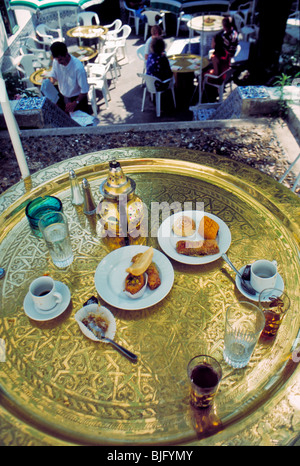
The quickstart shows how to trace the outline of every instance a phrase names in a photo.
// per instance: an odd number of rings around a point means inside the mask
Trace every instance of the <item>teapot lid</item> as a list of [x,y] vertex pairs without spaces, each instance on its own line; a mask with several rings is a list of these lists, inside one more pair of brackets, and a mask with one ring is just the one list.
[[135,190],[136,185],[134,181],[129,177],[125,176],[119,162],[115,160],[109,161],[109,171],[107,179],[102,182],[100,186],[100,192],[104,197],[113,198],[126,194],[127,195],[131,193]]

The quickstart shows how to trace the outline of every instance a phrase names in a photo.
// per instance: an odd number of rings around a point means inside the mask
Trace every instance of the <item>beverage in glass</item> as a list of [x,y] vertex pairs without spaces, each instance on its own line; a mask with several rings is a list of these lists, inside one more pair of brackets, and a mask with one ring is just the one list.
[[48,195],[42,197],[38,197],[27,204],[25,211],[28,221],[32,231],[35,236],[42,237],[42,234],[39,228],[38,224],[41,217],[50,211],[62,212],[63,208],[62,203],[59,198],[52,196],[46,196]]
[[190,382],[190,402],[193,407],[198,408],[206,408],[211,405],[217,391],[222,375],[221,367],[217,360],[207,355],[198,355],[191,359],[188,365],[187,371]]
[[255,305],[249,302],[244,301],[240,301],[228,307],[226,313],[224,347],[223,355],[226,362],[234,368],[241,368],[246,366],[250,359],[254,349],[265,323],[265,318],[263,312]]
[[69,235],[67,219],[63,213],[50,212],[42,216],[38,224],[44,238],[54,264],[59,268],[64,268],[71,264],[73,260],[73,255],[71,243]]
[[266,322],[264,328],[262,332],[262,337],[272,337],[276,336],[277,332],[286,313],[290,306],[290,300],[287,294],[279,289],[273,288],[269,288],[262,291],[259,296],[259,304],[260,308],[264,313]]

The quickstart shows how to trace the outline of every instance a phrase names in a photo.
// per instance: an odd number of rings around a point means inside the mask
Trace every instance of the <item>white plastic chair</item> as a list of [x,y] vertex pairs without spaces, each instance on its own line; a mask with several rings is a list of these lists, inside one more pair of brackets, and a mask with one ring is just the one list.
[[[99,89],[102,93],[103,97],[105,101],[106,108],[108,108],[108,100],[111,100],[110,94],[107,82],[107,73],[109,69],[109,64],[104,66],[99,64],[97,70],[94,68],[91,72],[90,76],[88,78],[88,84],[90,85],[89,96],[93,102],[93,97],[92,93]],[[96,103],[96,99],[95,100]]]
[[[142,60],[143,62],[143,75],[146,71],[146,65],[145,54],[146,46],[144,43],[137,48],[137,54],[138,58]],[[142,84],[144,83],[144,79],[142,79]]]
[[245,21],[243,17],[239,13],[235,13],[233,16],[238,34],[240,39],[245,39],[243,40],[248,41],[250,39],[251,35],[253,35],[257,33],[257,31],[255,27],[251,25],[245,25]]
[[39,24],[36,28],[36,32],[37,36],[41,39],[45,47],[46,46],[50,46],[53,42],[57,41],[64,42],[65,40],[61,33],[60,29],[56,29],[50,28],[44,24]]
[[187,28],[187,22],[191,20],[193,16],[190,14],[185,14],[185,12],[183,11],[181,11],[178,16],[177,18],[177,22],[176,37],[180,34],[179,33],[181,22],[183,22],[186,26]]
[[[145,24],[144,35],[144,41],[146,41],[148,34],[148,29],[155,25],[162,25],[162,28],[164,32],[166,31],[165,24],[165,14],[163,13],[158,13],[157,11],[153,10],[147,10],[143,11],[142,15],[146,17],[147,21]],[[158,16],[160,18],[157,20]]]
[[[120,67],[118,64],[116,56],[117,49],[116,48],[109,52],[107,52],[99,53],[97,57],[96,58],[95,63],[97,63],[101,65],[105,65],[109,64],[110,68],[111,76],[114,82],[114,83],[116,87],[116,82],[121,74],[120,71]],[[87,66],[94,65],[92,64],[88,64]]]
[[93,112],[93,116],[98,119],[98,112],[97,103],[96,90],[94,86],[92,85],[91,84],[89,90],[88,94],[88,98],[92,107]]
[[108,30],[104,37],[104,40],[114,39],[118,34],[122,26],[122,21],[119,19],[118,18],[110,24],[102,26],[108,29]]
[[43,67],[47,68],[50,67],[51,63],[51,53],[42,48],[38,48],[39,45],[43,45],[43,43],[30,37],[26,39],[25,43],[20,47],[20,52],[22,55],[33,54],[34,56],[34,67]]
[[[173,98],[174,106],[176,109],[176,101],[174,87],[174,78],[173,76],[167,80],[163,81],[154,76],[142,73],[138,73],[138,77],[139,76],[143,78],[145,82],[145,86],[143,94],[141,111],[143,112],[144,110],[145,99],[147,91],[151,94],[151,99],[153,102],[153,97],[155,93],[156,99],[156,116],[160,118],[161,110],[161,94],[167,90],[171,90]],[[167,88],[161,91],[157,91],[155,86],[155,82],[163,83],[164,84],[168,84]]]
[[[205,74],[204,77],[203,82],[203,86],[208,85],[214,87],[218,89],[219,101],[220,102],[224,101],[223,100],[223,96],[226,83],[230,83],[231,93],[232,91],[232,79],[233,69],[229,68],[223,72],[219,75],[218,76],[211,74]],[[222,78],[225,76],[225,79]],[[222,80],[222,82],[219,81]]]
[[113,52],[109,54],[104,54],[106,55],[105,59],[102,60],[102,64],[101,62],[88,63],[85,68],[89,77],[97,76],[101,76],[105,71],[103,71],[107,68],[106,74],[109,70],[110,72],[111,78],[116,88],[117,72],[116,67],[115,67],[113,62],[115,57]]
[[80,27],[80,25],[87,26],[96,25],[100,25],[100,21],[98,16],[97,13],[93,12],[82,12],[77,15],[77,23]]
[[117,50],[121,49],[123,53],[121,57],[121,58],[125,58],[127,57],[126,46],[126,41],[130,34],[132,29],[129,25],[123,25],[120,29],[118,33],[118,36],[113,38],[110,40],[105,42],[103,46],[103,51],[112,51],[113,49],[117,49]]
[[[244,25],[249,24],[252,22],[253,18],[252,19],[253,13],[253,6],[254,6],[252,1],[251,1],[249,2],[248,2],[238,6],[238,8],[237,13],[238,13],[242,16],[244,20]],[[249,16],[250,14],[250,18]]]
[[129,23],[131,19],[133,19],[136,33],[137,36],[139,33],[139,25],[140,19],[137,15],[137,11],[128,7],[126,4],[126,1],[124,1],[124,7],[128,12],[128,21]]
[[39,90],[35,87],[33,85],[30,79],[31,74],[35,71],[34,62],[34,58],[33,54],[28,54],[26,55],[22,55],[18,57],[15,61],[15,68],[16,68],[18,72],[22,82],[26,85],[27,89],[31,90],[39,94]]

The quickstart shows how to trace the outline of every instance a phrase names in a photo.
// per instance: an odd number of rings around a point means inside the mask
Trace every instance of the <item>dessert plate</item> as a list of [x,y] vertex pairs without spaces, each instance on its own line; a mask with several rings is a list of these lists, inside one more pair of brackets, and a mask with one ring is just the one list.
[[124,282],[127,275],[126,269],[130,266],[132,257],[141,252],[145,252],[149,246],[136,245],[138,246],[126,246],[113,251],[106,256],[99,264],[96,270],[94,279],[96,289],[100,297],[107,303],[117,308],[127,310],[138,310],[147,308],[161,301],[169,292],[173,286],[174,278],[174,270],[168,258],[158,250],[154,249],[153,261],[156,265],[160,276],[161,284],[156,290],[150,290],[148,286],[142,297],[136,299],[132,299],[125,294],[124,289]]
[[79,326],[80,329],[85,336],[94,341],[99,342],[108,343],[108,341],[103,339],[102,340],[96,337],[92,331],[87,328],[85,324],[81,321],[91,313],[98,314],[104,318],[108,322],[108,327],[105,333],[105,337],[112,339],[114,338],[116,330],[116,323],[115,319],[113,315],[106,307],[95,304],[91,304],[81,308],[79,311],[77,311],[74,317]]
[[[163,221],[158,230],[158,241],[161,248],[168,256],[177,261],[185,264],[196,265],[206,264],[214,261],[220,258],[223,253],[226,253],[231,243],[231,233],[227,225],[218,217],[212,214],[202,211],[193,210],[191,211],[181,211],[174,214]],[[176,248],[177,241],[184,240],[198,241],[204,239],[198,232],[199,225],[201,220],[204,215],[212,219],[218,223],[219,227],[219,231],[216,239],[220,250],[218,254],[202,256],[188,256],[177,253]],[[190,217],[195,221],[196,227],[196,231],[193,235],[184,237],[178,236],[174,233],[172,228],[175,221],[178,217],[183,215]]]
[[27,293],[23,303],[25,314],[30,318],[36,321],[46,321],[51,320],[57,317],[63,313],[69,305],[71,297],[70,291],[68,287],[63,283],[59,281],[55,281],[55,285],[56,289],[62,296],[62,301],[55,306],[54,308],[48,311],[39,310],[35,305],[29,293]]

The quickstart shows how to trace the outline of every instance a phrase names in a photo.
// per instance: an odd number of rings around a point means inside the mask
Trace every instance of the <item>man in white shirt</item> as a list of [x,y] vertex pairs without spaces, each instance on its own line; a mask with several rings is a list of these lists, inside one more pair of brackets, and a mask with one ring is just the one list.
[[87,96],[89,88],[86,72],[83,65],[80,60],[68,53],[68,50],[65,44],[61,42],[54,42],[50,48],[53,58],[53,65],[49,76],[50,80],[53,84],[57,81],[59,91],[62,96],[58,104],[64,110],[69,113],[79,110],[86,112],[88,112],[88,103]]

